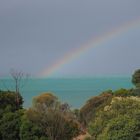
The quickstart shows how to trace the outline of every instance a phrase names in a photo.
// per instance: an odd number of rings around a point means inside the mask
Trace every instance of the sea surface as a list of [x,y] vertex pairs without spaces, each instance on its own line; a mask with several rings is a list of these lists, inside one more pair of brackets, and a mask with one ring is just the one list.
[[[20,90],[22,95],[24,99],[24,107],[28,108],[29,107],[32,105],[32,98],[42,93],[49,92],[51,92],[58,97],[60,101],[69,103],[69,105],[73,108],[79,108],[86,103],[87,100],[93,96],[99,95],[103,91],[111,89],[114,90],[122,88],[132,88],[133,86],[131,82],[131,78],[129,77],[97,77],[93,78],[81,78],[73,79],[75,78],[67,79],[59,79],[61,78],[55,79],[56,78],[50,79],[34,79],[22,80]],[[0,79],[0,89],[3,90],[14,90],[14,81],[11,79]]]

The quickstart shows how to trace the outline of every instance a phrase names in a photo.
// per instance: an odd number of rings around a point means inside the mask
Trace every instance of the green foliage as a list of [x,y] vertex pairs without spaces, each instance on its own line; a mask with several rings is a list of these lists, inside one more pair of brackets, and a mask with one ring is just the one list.
[[140,88],[135,88],[137,89],[133,89],[131,92],[133,96],[137,96],[140,97]]
[[[19,135],[20,131],[21,117],[23,114],[23,110],[19,110],[22,108],[22,104],[23,102],[22,97],[18,94],[14,93],[16,92],[6,91],[0,91],[0,139],[3,140],[18,140],[20,139]],[[17,96],[18,98],[18,103],[17,100]]]
[[92,136],[92,139],[95,140],[103,140],[101,139],[108,140],[133,140],[140,137],[136,135],[139,133],[140,125],[140,99],[139,101],[138,97],[134,98],[128,97],[129,98],[118,97],[120,98],[117,97],[113,98],[111,103],[109,107],[108,105],[108,110],[105,110],[105,108],[97,113],[95,118],[90,122],[89,127],[89,131]]
[[[0,91],[0,110],[5,110],[7,108],[11,109],[11,111],[15,111],[22,108],[23,100],[20,94],[14,93],[16,92],[6,91]],[[18,103],[17,100],[17,96],[18,98]]]
[[114,96],[118,96],[123,97],[132,96],[132,94],[131,90],[129,90],[121,88],[122,89],[116,90],[113,94]]
[[97,113],[95,119],[94,119],[89,123],[89,127],[88,128],[89,132],[92,136],[92,138],[95,138],[93,139],[97,138],[97,136],[101,134],[103,130],[106,126],[108,122],[113,116],[111,113],[107,113],[103,111],[99,111],[98,114]]
[[137,70],[136,70],[132,76],[132,82],[136,87],[140,87],[140,69],[139,69]]
[[20,111],[13,112],[15,113],[11,112],[10,112],[3,114],[3,116],[0,121],[0,130],[1,140],[20,140],[19,134],[20,132],[21,116],[22,116],[23,112],[19,110]]
[[62,140],[60,139],[67,140],[71,140],[71,138],[78,135],[79,133],[78,123],[75,121],[70,119],[70,116],[66,113],[63,114],[60,110],[48,110],[44,112],[41,112],[38,110],[31,109],[27,111],[27,116],[33,123],[34,124],[40,127],[43,133],[45,133],[46,136],[48,136],[49,140],[55,140],[53,139]]
[[113,95],[113,91],[111,90],[105,90],[107,91],[103,91],[100,95],[109,95],[107,94]]
[[20,139],[25,140],[44,140],[42,139],[47,140],[48,140],[44,133],[43,134],[43,130],[41,130],[41,128],[36,124],[35,124],[28,119],[26,115],[24,115],[22,119],[22,122],[20,128]]
[[136,133],[139,127],[139,122],[135,119],[128,117],[130,116],[125,115],[121,116],[121,115],[115,118],[110,121],[109,122],[105,128],[102,134],[98,136],[97,140],[98,138],[98,140],[102,139],[107,140],[134,140]]
[[79,134],[79,127],[78,122],[74,119],[74,115],[67,104],[61,104],[55,96],[49,93],[45,93],[45,94],[39,96],[34,99],[34,106],[26,111],[27,118],[36,125],[39,126],[42,131],[49,140],[56,140],[54,139],[61,140],[71,140],[71,139]]
[[33,102],[33,106],[26,110],[22,109],[23,100],[20,94],[14,92],[8,91],[0,91],[0,140],[70,140],[80,134],[80,132],[84,130],[84,127],[88,126],[88,130],[91,136],[84,139],[87,140],[139,140],[140,138],[140,84],[140,69],[133,74],[132,81],[135,86],[136,84],[136,89],[120,89],[113,92],[112,90],[104,91],[98,96],[93,97],[86,102],[86,103],[80,110],[76,109],[72,111],[67,103],[62,104],[58,99],[58,98],[51,93],[45,93],[38,96],[34,97]]
[[124,89],[122,88],[113,92],[113,95],[119,97],[125,97],[136,96],[140,96],[140,88],[128,89]]
[[74,108],[73,113],[78,122],[80,122],[81,117],[80,114],[81,116],[80,111],[79,109],[75,109]]
[[58,98],[51,93],[44,93],[38,96],[34,97],[33,102],[34,107],[39,107],[37,106],[43,105],[45,108],[50,107],[55,107],[56,105],[57,102],[58,104]]
[[[22,97],[15,93],[16,92],[4,91],[0,91],[0,103],[1,101],[0,108],[0,139],[3,140],[57,140],[71,140],[71,139],[79,134],[79,124],[75,118],[75,116],[70,109],[69,105],[65,103],[66,104],[62,104],[58,101],[57,97],[50,93],[46,93],[38,96],[34,98],[33,103],[33,107],[28,109],[29,110],[18,110],[23,107],[22,106]],[[18,104],[17,102],[17,96],[19,100]]]
[[96,116],[96,112],[101,109],[108,104],[109,104],[112,98],[112,94],[105,92],[103,93],[99,96],[92,97],[92,98],[88,100],[86,104],[80,109],[81,121],[85,123],[86,126],[91,120],[93,118]]

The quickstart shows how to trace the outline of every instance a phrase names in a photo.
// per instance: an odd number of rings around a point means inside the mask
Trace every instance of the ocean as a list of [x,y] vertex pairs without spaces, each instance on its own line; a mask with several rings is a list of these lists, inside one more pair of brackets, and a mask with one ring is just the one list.
[[[83,106],[89,98],[98,95],[102,92],[109,89],[116,90],[122,88],[132,88],[133,86],[131,82],[131,78],[129,77],[96,77],[94,78],[81,78],[73,79],[75,78],[61,79],[62,78],[54,79],[56,78],[48,79],[33,79],[23,80],[21,84],[20,90],[24,100],[24,107],[27,108],[31,106],[33,97],[43,93],[50,92],[57,96],[61,102],[66,102],[73,108],[79,108]],[[14,90],[14,81],[11,79],[0,79],[0,89],[3,90]]]

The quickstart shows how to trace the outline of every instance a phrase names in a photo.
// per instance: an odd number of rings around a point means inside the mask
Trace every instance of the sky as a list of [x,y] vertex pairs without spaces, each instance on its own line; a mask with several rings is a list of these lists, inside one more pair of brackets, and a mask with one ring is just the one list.
[[[127,23],[140,19],[140,0],[75,0],[4,0],[0,0],[0,76],[5,76],[9,75],[10,70],[13,69],[27,73],[35,77],[45,77],[49,75],[41,74],[48,70],[55,64],[64,59],[67,54],[73,54],[74,49],[77,49],[98,37],[99,38],[114,29],[116,29]],[[86,77],[110,75],[131,75],[136,69],[140,68],[140,23],[138,25],[119,35],[103,43],[96,47],[92,47],[87,51],[76,57],[67,61],[62,65],[61,65],[48,76],[52,77]]]

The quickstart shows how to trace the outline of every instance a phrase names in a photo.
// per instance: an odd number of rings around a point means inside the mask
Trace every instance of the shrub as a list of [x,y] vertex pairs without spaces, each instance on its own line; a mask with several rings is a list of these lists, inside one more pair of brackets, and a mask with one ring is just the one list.
[[136,70],[132,76],[132,82],[136,87],[140,87],[140,69],[139,69],[137,70]]
[[93,118],[96,116],[96,112],[101,109],[108,104],[110,104],[112,98],[112,94],[108,93],[104,93],[99,96],[92,97],[92,98],[88,100],[84,106],[80,109],[81,121],[84,122],[85,125],[87,125],[91,120]]
[[108,140],[133,140],[137,137],[138,138],[140,138],[139,131],[140,127],[140,101],[138,97],[134,98],[130,97],[125,98],[121,97],[117,98],[118,97],[114,97],[112,100],[112,101],[108,110],[106,111],[103,109],[97,112],[95,118],[92,118],[92,120],[89,124],[88,129],[90,134],[92,135],[92,139],[97,140],[103,140],[101,139]]

